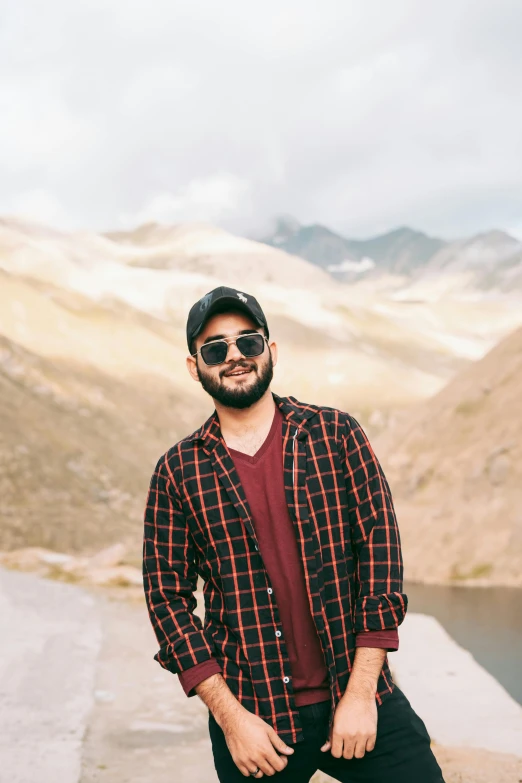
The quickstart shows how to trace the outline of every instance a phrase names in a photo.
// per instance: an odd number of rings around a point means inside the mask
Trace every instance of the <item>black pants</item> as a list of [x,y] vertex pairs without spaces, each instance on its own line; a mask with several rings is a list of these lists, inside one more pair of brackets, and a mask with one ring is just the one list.
[[[326,701],[298,708],[301,717],[305,741],[291,745],[295,752],[287,757],[288,763],[284,770],[271,776],[263,775],[262,779],[272,779],[286,783],[307,783],[317,770],[321,770],[342,783],[419,783],[444,783],[441,770],[430,747],[430,739],[424,723],[415,712],[403,692],[395,685],[393,693],[386,697],[378,708],[377,738],[374,750],[366,752],[363,758],[346,759],[333,757],[330,750],[323,752],[319,749],[328,738],[327,734],[330,714],[330,702]],[[228,749],[223,731],[209,711],[209,730],[217,775],[221,783],[243,783],[247,779],[236,766]]]

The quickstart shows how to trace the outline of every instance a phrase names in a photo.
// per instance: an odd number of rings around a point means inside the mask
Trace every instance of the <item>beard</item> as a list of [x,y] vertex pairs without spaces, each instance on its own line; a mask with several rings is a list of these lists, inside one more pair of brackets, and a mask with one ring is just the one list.
[[[273,367],[272,356],[269,349],[267,361],[261,368],[257,364],[249,363],[246,359],[238,362],[232,367],[227,367],[217,379],[201,370],[198,363],[197,370],[199,380],[204,390],[216,401],[225,407],[243,409],[250,407],[261,399],[269,387],[273,377]],[[241,367],[252,370],[256,375],[254,382],[245,387],[227,388],[221,380],[225,372],[230,372]]]

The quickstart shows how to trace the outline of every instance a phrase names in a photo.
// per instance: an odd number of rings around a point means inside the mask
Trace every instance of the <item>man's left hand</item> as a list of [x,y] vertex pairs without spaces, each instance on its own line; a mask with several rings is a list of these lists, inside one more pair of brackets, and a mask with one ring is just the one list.
[[333,756],[337,758],[343,757],[348,759],[364,757],[366,751],[372,751],[375,745],[377,730],[377,707],[375,696],[367,697],[345,693],[337,706],[329,738],[321,748],[324,753],[330,749]]

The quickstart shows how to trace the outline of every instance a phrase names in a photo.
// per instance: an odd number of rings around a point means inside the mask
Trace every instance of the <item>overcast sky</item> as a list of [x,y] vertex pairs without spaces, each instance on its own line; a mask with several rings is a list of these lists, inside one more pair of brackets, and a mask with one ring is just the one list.
[[141,0],[79,0],[4,0],[0,17],[0,214],[23,214],[63,228],[116,229],[155,219],[164,222],[199,220],[215,222],[240,233],[260,235],[278,213],[292,214],[304,223],[321,222],[351,237],[365,237],[406,224],[449,239],[499,226],[522,238],[522,2],[518,0],[423,0],[262,0]]

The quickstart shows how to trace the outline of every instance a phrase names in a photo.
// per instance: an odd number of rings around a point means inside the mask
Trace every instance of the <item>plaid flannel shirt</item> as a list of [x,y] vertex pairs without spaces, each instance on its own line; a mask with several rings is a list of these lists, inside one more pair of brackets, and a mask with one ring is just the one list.
[[[231,691],[245,708],[261,717],[289,744],[305,740],[293,695],[290,664],[283,634],[275,636],[281,625],[279,611],[259,549],[247,499],[220,430],[216,410],[196,432],[178,442],[159,459],[151,479],[145,511],[143,551],[143,583],[149,614],[160,648],[154,657],[164,668],[176,674],[215,658]],[[272,396],[283,413],[283,466],[286,497],[302,560],[311,613],[322,646],[329,675],[332,712],[346,689],[353,663],[357,633],[397,629],[407,611],[407,596],[402,592],[403,566],[399,532],[388,482],[363,430],[354,417],[337,409],[301,403],[293,397]],[[377,684],[376,698],[379,705],[394,688],[386,657]],[[198,573],[202,577],[205,611],[203,624],[194,612]]]

